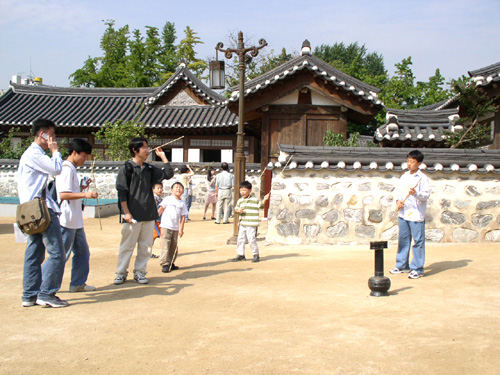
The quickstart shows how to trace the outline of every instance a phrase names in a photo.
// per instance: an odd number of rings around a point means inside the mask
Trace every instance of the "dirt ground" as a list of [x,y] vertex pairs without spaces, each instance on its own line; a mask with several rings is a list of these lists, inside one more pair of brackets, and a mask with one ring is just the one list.
[[[235,256],[235,247],[225,243],[232,232],[232,225],[214,225],[213,221],[201,221],[201,212],[194,211],[180,245],[179,270],[163,275],[156,258],[148,263],[149,285],[139,285],[129,280],[124,285],[113,285],[120,231],[117,217],[102,219],[102,232],[97,219],[86,219],[85,226],[92,253],[89,284],[99,287],[96,292],[69,294],[70,261],[67,265],[60,297],[69,301],[70,306],[63,309],[21,306],[23,260],[25,244],[15,243],[12,227],[13,219],[0,218],[0,263],[2,333],[0,337],[0,374],[135,374],[411,374],[500,374],[500,246],[496,244],[427,244],[426,277],[411,281],[406,274],[389,275],[388,271],[394,264],[396,249],[392,244],[385,252],[385,269],[392,282],[389,297],[370,297],[367,283],[374,270],[374,256],[368,245],[344,246],[317,246],[267,245],[259,240],[262,262],[255,264],[249,261],[234,263],[227,260]],[[153,252],[159,255],[159,243],[155,243]]]

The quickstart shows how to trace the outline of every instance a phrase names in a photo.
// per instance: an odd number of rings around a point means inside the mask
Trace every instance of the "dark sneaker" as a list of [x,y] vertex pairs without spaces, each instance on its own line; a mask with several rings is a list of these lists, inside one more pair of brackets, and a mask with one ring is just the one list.
[[37,297],[35,296],[36,297],[32,297],[27,300],[23,300],[22,302],[22,306],[25,307],[31,307],[36,305]]
[[162,267],[162,272],[164,273],[168,273],[170,272],[169,265],[165,265],[163,266]]
[[245,261],[246,259],[244,255],[239,255],[235,258],[231,260],[234,262],[241,261]]
[[408,278],[409,277],[411,279],[417,279],[424,276],[423,275],[422,273],[418,273],[417,271],[412,270],[409,274]]
[[134,281],[140,284],[148,284],[149,281],[148,280],[145,276],[146,275],[141,274],[137,273],[139,274],[135,274],[134,279]]
[[177,270],[180,268],[174,264],[172,264],[171,268],[172,272],[173,270]]
[[114,281],[114,284],[117,285],[123,284],[126,280],[126,275],[117,275]]
[[260,256],[258,255],[254,255],[256,256],[253,256],[252,262],[255,263],[260,262]]
[[392,269],[389,272],[392,274],[409,273],[410,271],[409,269],[405,269],[401,270],[396,267]]
[[46,297],[38,297],[35,303],[42,306],[46,306],[56,308],[68,307],[68,302],[60,299],[56,296],[50,296]]

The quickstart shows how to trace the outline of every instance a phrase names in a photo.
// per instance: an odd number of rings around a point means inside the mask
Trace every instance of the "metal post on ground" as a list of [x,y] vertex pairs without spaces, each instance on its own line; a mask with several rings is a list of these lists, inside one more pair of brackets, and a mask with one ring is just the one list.
[[375,276],[371,277],[368,282],[368,285],[371,291],[370,296],[374,296],[378,297],[383,296],[388,296],[388,290],[390,289],[391,283],[390,279],[384,275],[384,257],[383,253],[384,249],[388,247],[388,241],[377,241],[373,242],[370,242],[370,249],[375,251]]

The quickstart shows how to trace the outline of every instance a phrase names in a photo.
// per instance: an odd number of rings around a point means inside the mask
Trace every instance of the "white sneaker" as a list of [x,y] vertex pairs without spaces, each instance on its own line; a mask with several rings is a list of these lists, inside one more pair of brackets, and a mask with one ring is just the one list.
[[122,275],[118,274],[115,279],[114,282],[115,285],[119,285],[124,283],[126,280],[126,275]]
[[411,279],[417,279],[424,276],[423,275],[422,273],[418,273],[417,271],[412,270],[409,275],[408,277]]
[[405,269],[401,270],[396,267],[392,269],[389,272],[392,274],[409,273],[410,271],[409,269]]
[[96,289],[96,287],[88,285],[86,283],[76,286],[74,286],[70,285],[69,292],[88,292],[95,291]]
[[141,274],[137,273],[139,274],[135,274],[134,279],[134,281],[140,284],[148,284],[148,279],[144,276],[146,275]]

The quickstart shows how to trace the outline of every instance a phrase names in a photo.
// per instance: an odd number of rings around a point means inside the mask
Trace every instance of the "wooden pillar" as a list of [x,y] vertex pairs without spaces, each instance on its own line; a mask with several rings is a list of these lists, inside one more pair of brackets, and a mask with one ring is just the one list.
[[[262,121],[261,146],[261,170],[263,171],[269,162],[270,145],[269,142],[270,133],[269,124],[269,112],[263,112]],[[262,177],[260,183],[261,200],[268,191],[265,190],[266,186],[264,177]]]
[[489,146],[489,149],[496,149],[496,150],[500,149],[500,110],[495,114],[494,118],[493,131],[493,141],[492,145]]

